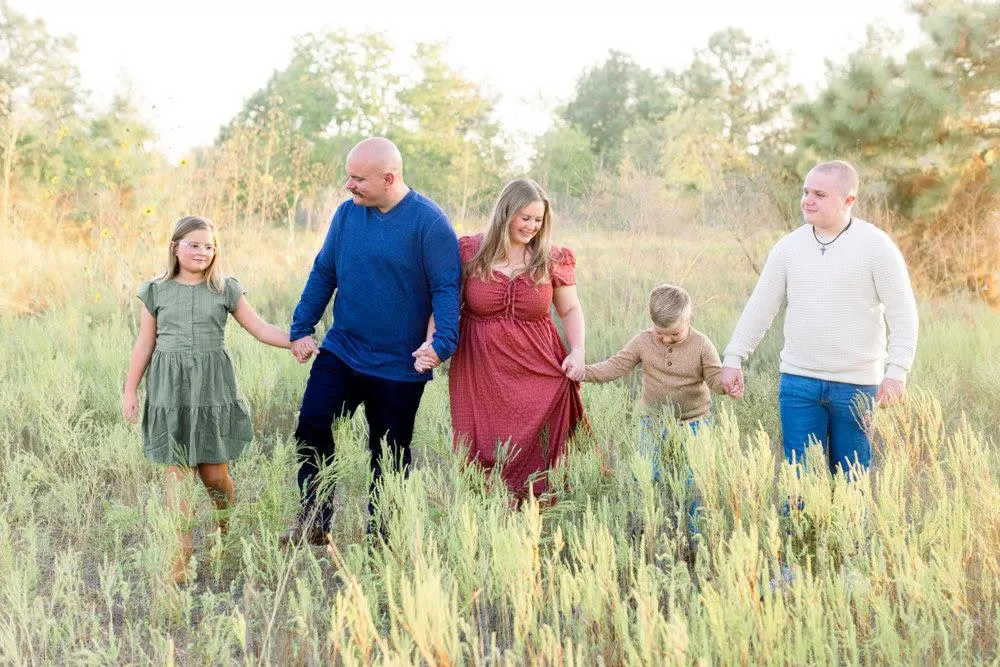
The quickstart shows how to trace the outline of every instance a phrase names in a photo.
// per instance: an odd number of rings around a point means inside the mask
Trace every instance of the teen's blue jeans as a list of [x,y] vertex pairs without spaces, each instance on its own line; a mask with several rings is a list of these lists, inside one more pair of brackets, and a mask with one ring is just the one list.
[[865,469],[869,467],[871,459],[871,424],[877,385],[860,385],[836,382],[783,373],[779,379],[778,399],[785,460],[802,462],[811,437],[822,444],[831,473],[836,473],[838,466],[849,478],[851,465],[858,465]]

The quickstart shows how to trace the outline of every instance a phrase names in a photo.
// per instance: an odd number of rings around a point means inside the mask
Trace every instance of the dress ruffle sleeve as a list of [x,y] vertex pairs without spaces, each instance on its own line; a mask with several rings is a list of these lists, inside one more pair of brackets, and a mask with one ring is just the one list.
[[478,251],[482,243],[483,237],[481,233],[474,235],[468,235],[459,237],[459,242],[460,262],[464,265],[470,261]]
[[233,313],[241,296],[246,293],[246,289],[242,286],[236,278],[230,276],[226,278],[224,290],[224,295],[225,305],[228,312]]
[[555,288],[572,285],[576,285],[575,270],[576,261],[574,253],[568,248],[553,245],[550,254],[550,271],[552,286]]
[[142,284],[138,290],[136,295],[145,306],[148,312],[155,317],[156,315],[156,311],[154,281],[147,281],[146,283]]

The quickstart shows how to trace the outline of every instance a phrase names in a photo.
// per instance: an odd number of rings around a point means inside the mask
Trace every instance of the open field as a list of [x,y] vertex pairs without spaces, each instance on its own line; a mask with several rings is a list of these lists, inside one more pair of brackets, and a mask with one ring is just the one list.
[[[638,454],[634,407],[637,382],[583,386],[593,434],[574,443],[556,504],[511,511],[506,497],[452,454],[446,382],[441,376],[428,386],[418,418],[413,475],[387,479],[388,544],[370,546],[363,535],[367,459],[362,419],[338,425],[339,455],[327,473],[337,481],[338,511],[332,548],[280,551],[275,537],[295,516],[293,426],[308,370],[283,351],[260,345],[233,323],[227,334],[239,381],[254,413],[256,446],[233,466],[238,493],[227,538],[218,539],[204,490],[188,489],[197,502],[195,583],[178,589],[166,582],[176,534],[162,503],[162,472],[144,460],[138,431],[120,418],[120,392],[135,332],[135,287],[160,269],[165,242],[154,232],[131,244],[105,235],[87,251],[7,237],[0,287],[0,663],[369,664],[674,664],[704,660],[716,664],[993,662],[1000,647],[1000,361],[1000,316],[978,302],[921,300],[921,336],[907,404],[876,413],[881,442],[873,471],[850,486],[814,468],[799,477],[781,459],[775,396],[781,322],[776,323],[746,368],[748,389],[743,402],[716,398],[716,428],[663,450],[667,478],[656,485]],[[686,284],[695,301],[695,323],[721,350],[756,279],[744,252],[726,232],[705,227],[633,234],[578,228],[557,230],[556,241],[574,248],[587,327],[587,361],[604,359],[646,324],[646,296],[656,282]],[[320,235],[274,231],[242,238],[222,228],[228,268],[248,289],[250,302],[267,320],[286,327]],[[706,507],[700,538],[692,544],[685,524],[688,467]],[[763,230],[747,240],[759,259],[779,232]],[[788,496],[804,497],[804,509],[783,517],[781,506]]]

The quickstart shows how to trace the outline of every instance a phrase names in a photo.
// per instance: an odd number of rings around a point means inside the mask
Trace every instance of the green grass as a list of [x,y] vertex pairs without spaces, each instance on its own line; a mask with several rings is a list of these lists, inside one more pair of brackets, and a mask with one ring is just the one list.
[[[158,268],[159,248],[140,247],[83,254],[19,242],[0,276],[8,303],[34,304],[31,309],[7,307],[0,319],[0,663],[429,663],[517,664],[828,663],[993,662],[1000,637],[1000,461],[996,449],[1000,411],[1000,363],[992,352],[1000,335],[1000,317],[979,304],[958,300],[921,302],[921,338],[907,404],[876,414],[881,438],[873,471],[850,486],[813,466],[800,475],[781,462],[775,395],[781,324],[777,322],[747,366],[748,391],[744,401],[716,400],[716,426],[698,437],[665,443],[663,480],[655,484],[637,449],[635,381],[583,387],[593,435],[574,442],[567,465],[555,473],[558,503],[511,510],[507,494],[452,453],[446,378],[429,384],[418,417],[413,474],[385,480],[389,543],[372,548],[363,539],[368,467],[362,419],[337,426],[338,455],[327,472],[337,483],[334,547],[282,552],[275,538],[296,514],[295,456],[291,433],[308,370],[282,351],[260,345],[233,323],[227,333],[239,380],[254,413],[257,442],[232,468],[238,491],[228,537],[219,540],[205,491],[189,484],[196,507],[196,581],[180,589],[166,582],[175,543],[175,522],[162,505],[163,471],[144,460],[137,430],[120,419],[120,393],[135,331],[135,287]],[[588,361],[604,359],[646,324],[646,296],[656,282],[682,282],[695,297],[695,323],[721,350],[756,279],[740,248],[719,230],[694,228],[670,235],[570,230],[558,236],[577,253],[580,293],[587,317]],[[279,234],[250,241],[226,239],[230,266],[265,319],[286,326],[320,237],[299,235],[293,247]],[[700,537],[692,542],[686,524],[689,468],[704,503]],[[804,498],[804,509],[783,516],[780,509],[788,497]],[[764,253],[774,237],[763,232],[752,242]],[[784,568],[795,576],[789,585],[771,587]]]

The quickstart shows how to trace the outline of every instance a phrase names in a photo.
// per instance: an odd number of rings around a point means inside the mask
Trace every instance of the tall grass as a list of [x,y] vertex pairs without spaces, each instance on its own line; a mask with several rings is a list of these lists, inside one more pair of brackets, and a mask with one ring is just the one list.
[[[989,662],[996,659],[1000,630],[1000,458],[997,453],[1000,363],[992,352],[1000,327],[996,314],[973,302],[921,301],[921,340],[907,404],[877,412],[879,445],[874,468],[849,485],[813,464],[797,471],[781,461],[775,394],[781,328],[777,324],[748,365],[744,401],[717,400],[715,425],[693,438],[673,438],[663,446],[664,477],[656,483],[636,447],[635,381],[583,387],[593,433],[574,442],[567,464],[555,473],[558,501],[512,509],[502,486],[469,468],[452,452],[446,378],[439,377],[426,388],[415,435],[416,464],[409,479],[388,475],[382,505],[388,528],[388,541],[371,545],[363,536],[368,472],[362,419],[337,425],[338,454],[326,473],[337,483],[333,545],[280,551],[275,537],[296,515],[295,454],[290,435],[308,370],[286,353],[259,345],[233,324],[227,333],[241,387],[254,411],[256,443],[233,467],[238,496],[226,538],[215,534],[208,496],[192,482],[187,490],[197,507],[195,580],[184,588],[167,583],[177,532],[162,503],[162,471],[143,459],[137,430],[119,418],[120,393],[135,328],[134,286],[160,268],[155,230],[146,245],[110,245],[82,251],[20,239],[11,245],[0,281],[0,318],[0,662],[7,663],[499,664],[860,663]],[[695,300],[695,324],[722,348],[755,279],[743,248],[719,229],[695,226],[666,233],[607,232],[580,225],[558,235],[578,256],[579,287],[588,322],[588,360],[604,359],[647,323],[646,296],[654,283],[684,282]],[[286,326],[321,235],[224,236],[231,271],[247,286],[251,303],[268,320]],[[688,531],[688,502],[695,491],[702,500],[697,534]],[[775,236],[764,231],[742,242],[764,252]]]

